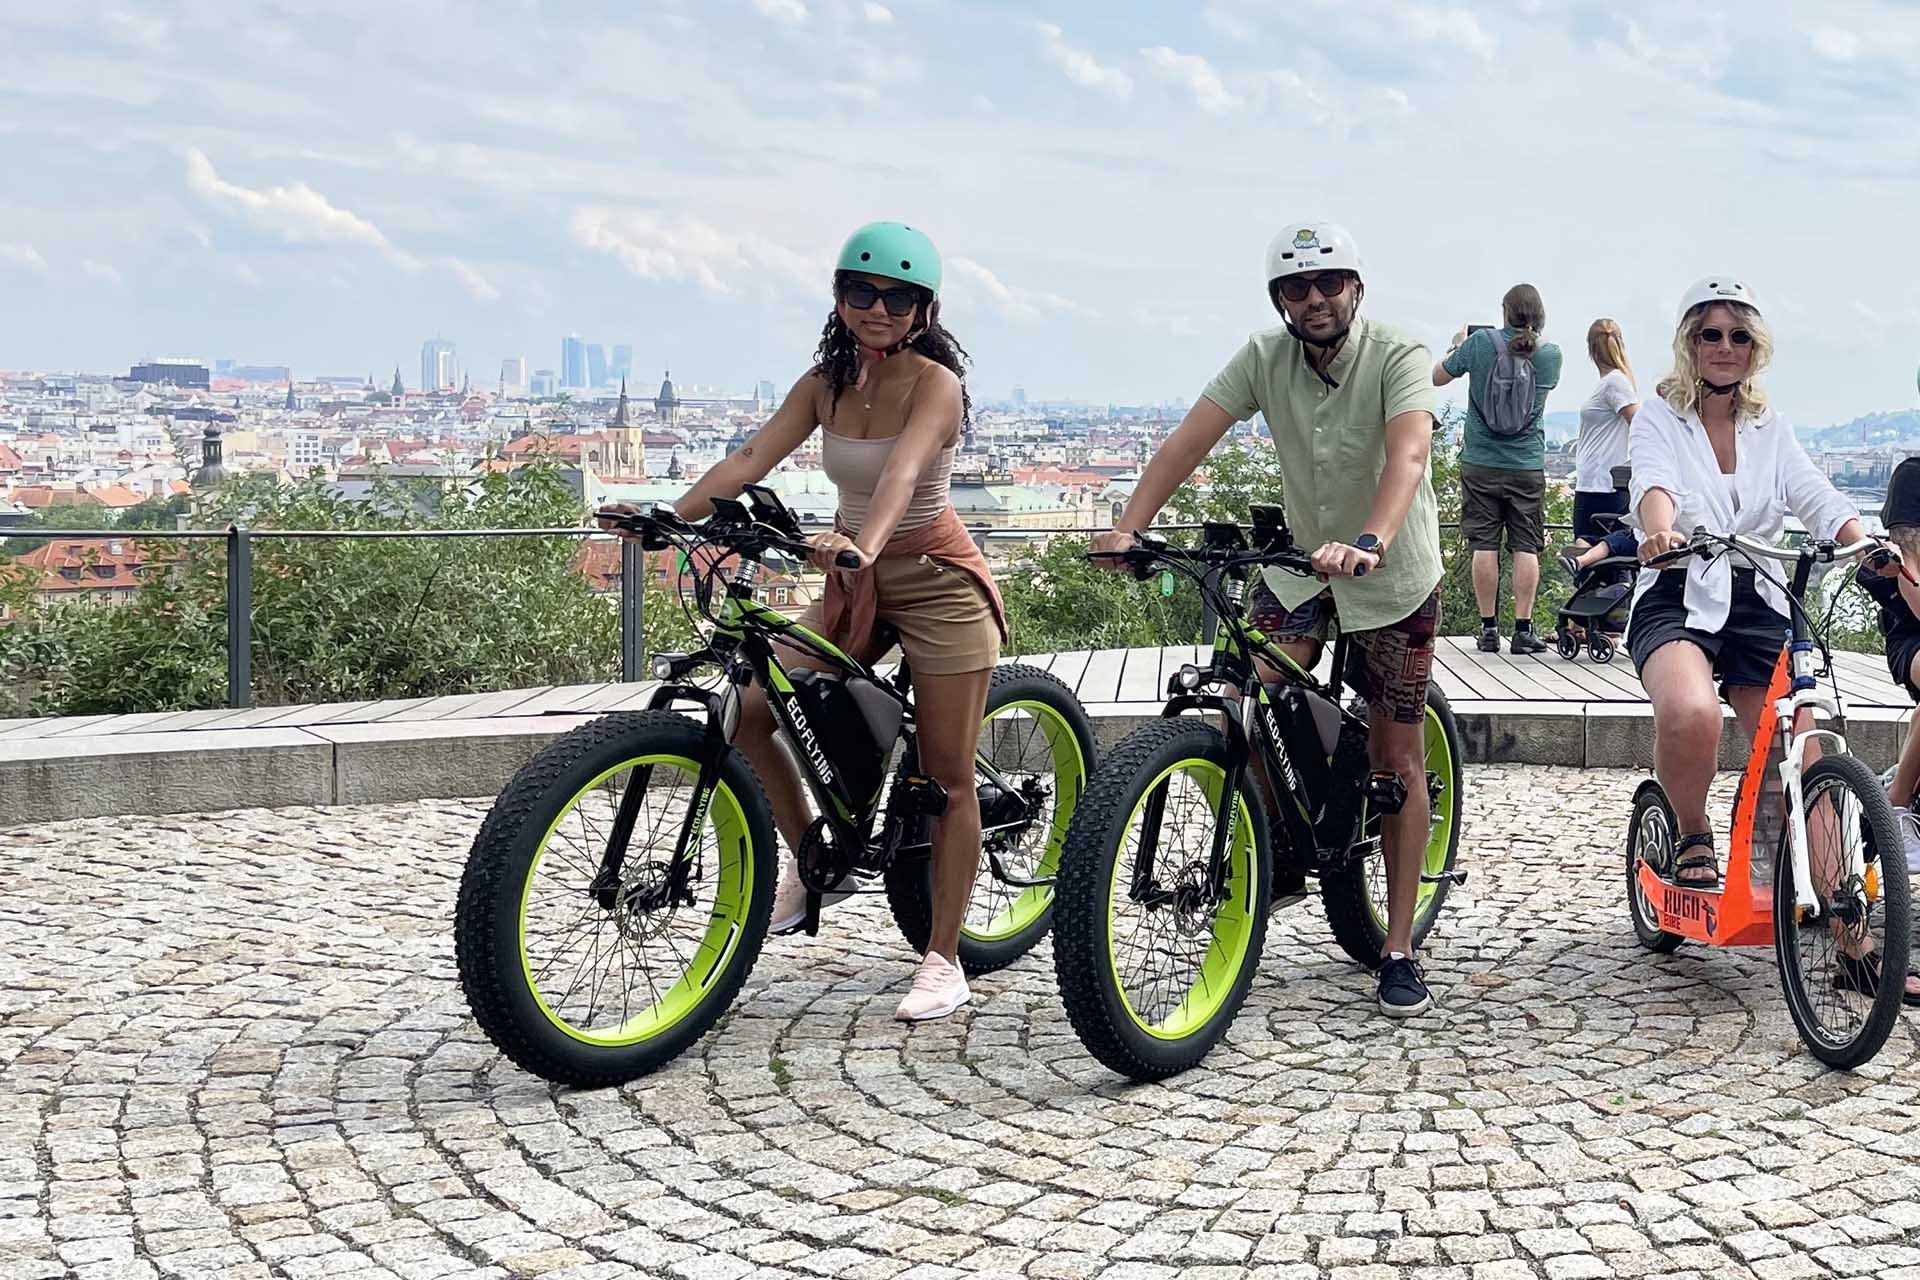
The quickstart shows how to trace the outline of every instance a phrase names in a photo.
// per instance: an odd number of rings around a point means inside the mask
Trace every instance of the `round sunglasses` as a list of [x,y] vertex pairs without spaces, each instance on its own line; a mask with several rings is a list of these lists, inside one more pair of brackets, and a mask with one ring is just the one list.
[[1331,299],[1340,295],[1346,287],[1349,276],[1344,272],[1326,272],[1313,277],[1297,276],[1283,278],[1277,282],[1277,288],[1282,297],[1291,302],[1305,301],[1313,290],[1317,290],[1323,297]]
[[1710,346],[1718,346],[1724,338],[1730,340],[1732,345],[1737,348],[1744,348],[1753,344],[1753,336],[1750,331],[1744,328],[1734,328],[1729,332],[1712,326],[1704,327],[1697,332],[1696,339],[1699,343]]
[[869,310],[877,301],[884,303],[887,314],[896,318],[910,314],[920,300],[921,291],[909,285],[882,289],[865,280],[849,280],[839,287],[839,300],[854,311]]

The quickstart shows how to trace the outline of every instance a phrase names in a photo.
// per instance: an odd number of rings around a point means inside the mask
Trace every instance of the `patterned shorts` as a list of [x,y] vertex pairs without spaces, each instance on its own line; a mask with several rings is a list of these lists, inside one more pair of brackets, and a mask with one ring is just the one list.
[[[1424,603],[1408,617],[1382,628],[1351,632],[1346,679],[1373,706],[1388,713],[1394,721],[1408,725],[1422,721],[1433,662],[1436,633],[1440,614],[1441,589],[1438,585]],[[1324,645],[1338,619],[1331,589],[1326,590],[1290,611],[1268,589],[1263,579],[1256,578],[1247,601],[1247,619],[1275,643],[1313,642]]]

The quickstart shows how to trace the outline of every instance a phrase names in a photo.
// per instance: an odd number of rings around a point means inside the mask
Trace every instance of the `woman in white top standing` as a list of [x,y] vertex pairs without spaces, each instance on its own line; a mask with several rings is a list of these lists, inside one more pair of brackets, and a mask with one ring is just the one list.
[[[1816,467],[1755,380],[1772,357],[1773,338],[1750,291],[1734,277],[1716,276],[1695,283],[1681,301],[1672,370],[1633,420],[1630,428],[1631,504],[1641,535],[1639,554],[1642,562],[1687,544],[1694,528],[1776,542],[1791,512],[1814,537],[1851,542],[1866,536],[1855,510]],[[1721,717],[1715,685],[1737,713],[1741,733],[1751,741],[1788,625],[1785,594],[1735,551],[1709,559],[1687,558],[1661,572],[1639,573],[1627,644],[1655,711],[1655,772],[1674,810],[1679,833],[1673,877],[1684,886],[1716,887],[1721,876],[1705,801],[1718,758]],[[1897,556],[1882,572],[1899,572]]]
[[1604,318],[1594,320],[1587,334],[1587,351],[1601,378],[1582,408],[1575,449],[1576,471],[1573,523],[1574,539],[1596,544],[1614,530],[1594,524],[1594,516],[1626,513],[1626,494],[1614,486],[1613,469],[1627,464],[1629,426],[1639,406],[1639,397],[1625,350],[1621,328],[1614,319]]

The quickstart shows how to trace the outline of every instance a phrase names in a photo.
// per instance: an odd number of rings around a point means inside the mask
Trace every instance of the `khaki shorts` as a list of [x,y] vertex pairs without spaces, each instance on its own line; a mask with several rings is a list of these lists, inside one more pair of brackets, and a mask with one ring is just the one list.
[[1470,550],[1499,552],[1504,529],[1507,551],[1539,554],[1543,548],[1544,471],[1498,468],[1462,463],[1460,469],[1462,491],[1461,532]]
[[[984,588],[968,572],[924,556],[881,557],[866,571],[874,574],[877,602],[875,635],[863,638],[829,637],[863,662],[874,660],[897,640],[913,672],[930,675],[960,674],[994,667],[1000,652],[1000,632]],[[816,601],[799,620],[801,624],[823,636],[824,602]]]

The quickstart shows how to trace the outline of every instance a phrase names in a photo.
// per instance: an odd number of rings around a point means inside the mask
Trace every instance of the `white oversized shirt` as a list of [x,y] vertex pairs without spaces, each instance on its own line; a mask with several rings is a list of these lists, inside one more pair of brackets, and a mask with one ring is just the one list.
[[[1631,523],[1638,527],[1640,503],[1652,489],[1666,490],[1675,504],[1673,528],[1687,535],[1700,526],[1720,535],[1740,534],[1770,543],[1778,542],[1789,512],[1816,538],[1832,538],[1857,512],[1810,460],[1785,417],[1770,409],[1755,418],[1739,418],[1735,430],[1735,469],[1731,477],[1723,476],[1706,430],[1695,413],[1678,414],[1663,398],[1651,397],[1631,422],[1629,440]],[[1724,627],[1731,606],[1733,562],[1750,563],[1736,551],[1710,559],[1686,559],[1685,603],[1687,627],[1713,633]],[[1764,577],[1755,577],[1762,600],[1783,615],[1789,611],[1784,593]],[[1644,571],[1637,579],[1635,602],[1653,585],[1659,575]]]

